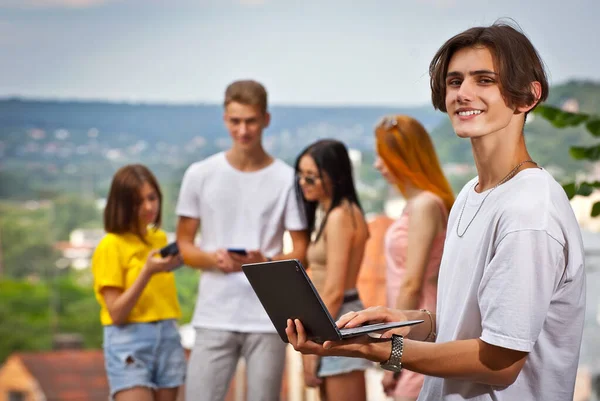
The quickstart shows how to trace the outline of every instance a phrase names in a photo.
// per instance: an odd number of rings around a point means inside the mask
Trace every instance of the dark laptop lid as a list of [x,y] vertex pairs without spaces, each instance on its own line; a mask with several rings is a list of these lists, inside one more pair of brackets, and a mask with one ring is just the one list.
[[296,260],[284,260],[261,263],[243,265],[242,269],[266,311],[282,340],[288,342],[285,330],[289,318],[301,320],[306,330],[308,338],[316,342],[323,342],[327,340],[337,340],[341,339],[340,333],[300,262]]

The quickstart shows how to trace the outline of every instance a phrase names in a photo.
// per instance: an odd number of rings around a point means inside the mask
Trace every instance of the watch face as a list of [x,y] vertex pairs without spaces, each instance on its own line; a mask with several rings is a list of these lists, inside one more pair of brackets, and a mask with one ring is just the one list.
[[388,364],[382,364],[379,366],[384,369],[389,371],[396,372],[400,372],[402,369],[402,367],[398,365]]

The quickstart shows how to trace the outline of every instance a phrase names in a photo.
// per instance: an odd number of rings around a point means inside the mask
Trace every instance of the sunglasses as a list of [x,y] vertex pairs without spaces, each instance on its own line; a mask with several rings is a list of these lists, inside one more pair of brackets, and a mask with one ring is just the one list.
[[303,180],[304,180],[305,184],[308,185],[315,185],[317,181],[321,179],[321,177],[317,176],[312,176],[308,175],[304,176],[300,174],[296,174],[297,179],[298,181]]
[[380,127],[385,129],[386,130],[393,128],[391,127],[396,127],[398,126],[398,122],[396,118],[392,116],[385,116],[377,123],[376,127]]

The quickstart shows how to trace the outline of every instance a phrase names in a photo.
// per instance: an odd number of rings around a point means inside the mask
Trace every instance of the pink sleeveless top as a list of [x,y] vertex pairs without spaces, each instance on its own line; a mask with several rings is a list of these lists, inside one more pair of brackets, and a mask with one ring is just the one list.
[[[387,301],[388,307],[395,308],[396,301],[405,272],[406,267],[408,240],[408,231],[411,208],[411,202],[409,199],[401,215],[388,229],[385,236],[384,247],[387,267],[386,272]],[[434,238],[425,274],[422,291],[418,304],[418,309],[427,309],[435,313],[437,300],[437,281],[446,233],[445,229]],[[412,397],[417,398],[423,383],[424,375],[404,370],[401,375],[395,391],[396,396]],[[447,222],[448,213],[442,199],[432,194],[437,201],[444,219],[444,226]]]

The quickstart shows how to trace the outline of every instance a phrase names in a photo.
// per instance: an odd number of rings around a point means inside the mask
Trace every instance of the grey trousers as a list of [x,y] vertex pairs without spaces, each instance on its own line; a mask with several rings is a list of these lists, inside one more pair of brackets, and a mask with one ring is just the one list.
[[186,401],[223,401],[229,387],[230,382],[240,357],[244,358],[246,363],[247,385],[247,401],[274,401],[279,400],[283,373],[285,362],[285,344],[277,334],[271,333],[243,333],[201,328],[197,328],[195,345],[192,350],[187,372],[185,389]]

